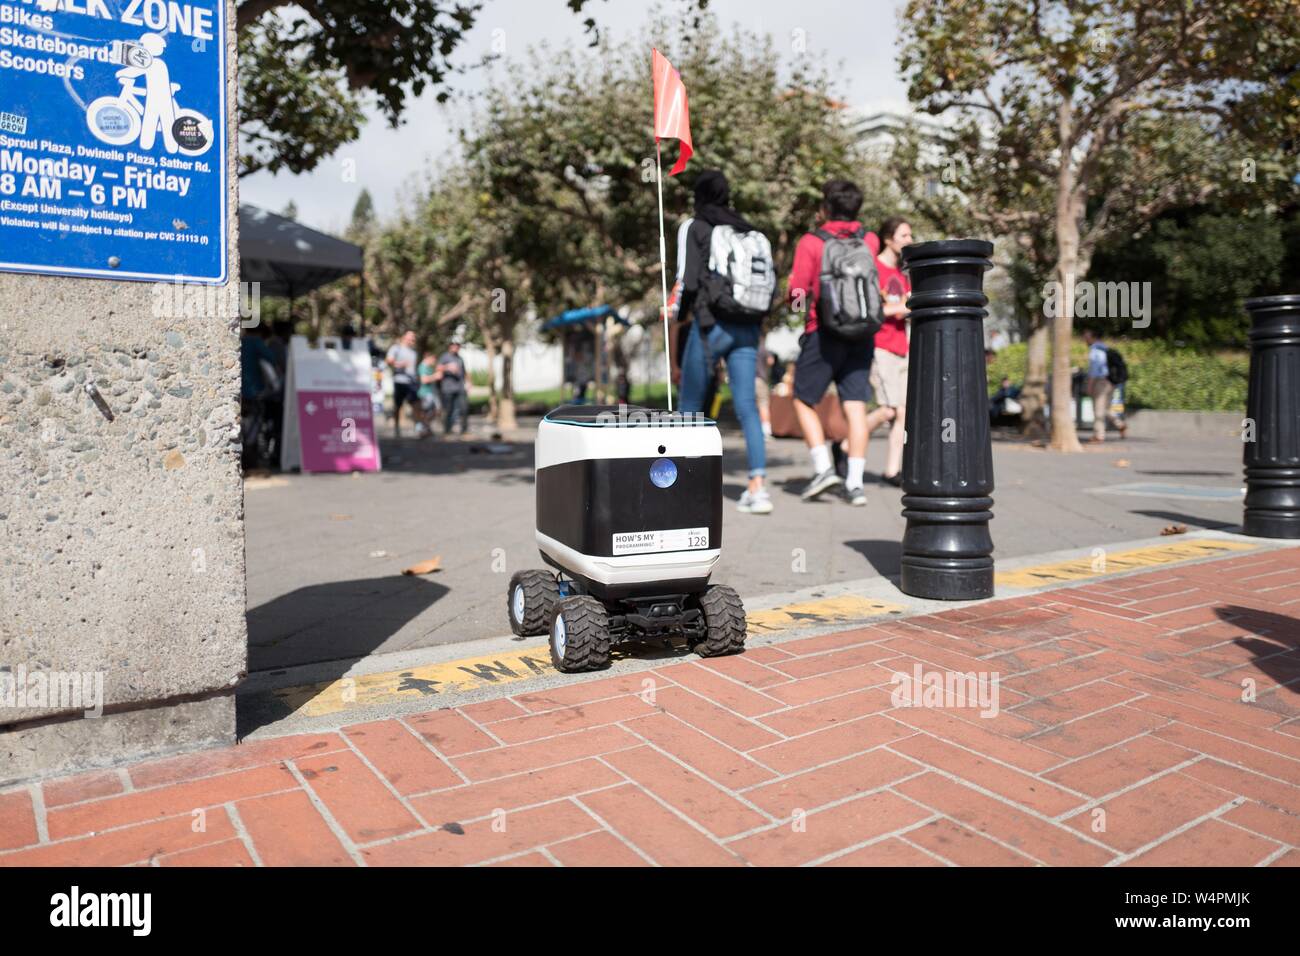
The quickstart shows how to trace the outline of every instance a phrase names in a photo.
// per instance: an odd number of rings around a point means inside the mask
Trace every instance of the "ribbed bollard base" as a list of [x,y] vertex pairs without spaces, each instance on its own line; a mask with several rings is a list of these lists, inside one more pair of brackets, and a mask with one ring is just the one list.
[[911,596],[939,600],[976,600],[993,596],[993,545],[989,531],[993,501],[991,497],[962,498],[903,495],[903,516],[907,522],[902,543],[900,590]]
[[1246,469],[1247,490],[1244,501],[1243,532],[1249,536],[1288,539],[1300,539],[1300,469],[1265,465],[1256,465]]
[[1244,520],[1243,533],[1249,536],[1286,539],[1300,539],[1300,512],[1281,513],[1272,511],[1256,515],[1247,509]]
[[994,597],[994,568],[992,558],[984,559],[985,566],[971,567],[968,561],[929,560],[905,556],[901,561],[900,591],[910,596],[928,599],[962,601],[976,600]]

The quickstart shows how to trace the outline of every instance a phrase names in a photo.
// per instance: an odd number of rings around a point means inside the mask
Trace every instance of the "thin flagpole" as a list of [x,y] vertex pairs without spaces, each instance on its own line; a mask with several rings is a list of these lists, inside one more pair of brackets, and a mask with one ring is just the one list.
[[666,275],[666,248],[662,190],[661,143],[656,139],[656,179],[658,195],[659,229],[659,245],[661,268],[662,308],[664,333],[666,382],[667,388],[668,410],[673,411],[673,395],[672,391],[668,303]]

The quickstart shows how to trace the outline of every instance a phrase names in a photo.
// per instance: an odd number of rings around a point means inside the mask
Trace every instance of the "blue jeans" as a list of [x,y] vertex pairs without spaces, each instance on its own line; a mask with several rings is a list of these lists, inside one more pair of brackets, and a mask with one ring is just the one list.
[[716,359],[725,359],[734,407],[746,441],[749,477],[765,476],[766,455],[761,421],[756,400],[755,384],[758,346],[761,330],[760,324],[736,324],[717,322],[709,332],[705,343],[701,342],[697,323],[692,323],[682,358],[682,374],[679,400],[682,412],[701,412]]

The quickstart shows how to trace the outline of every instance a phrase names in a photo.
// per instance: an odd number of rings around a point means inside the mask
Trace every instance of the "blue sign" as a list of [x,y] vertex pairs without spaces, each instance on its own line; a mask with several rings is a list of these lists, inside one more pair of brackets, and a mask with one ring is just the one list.
[[224,284],[227,278],[226,43],[225,0],[0,0],[0,270],[147,281],[159,280]]

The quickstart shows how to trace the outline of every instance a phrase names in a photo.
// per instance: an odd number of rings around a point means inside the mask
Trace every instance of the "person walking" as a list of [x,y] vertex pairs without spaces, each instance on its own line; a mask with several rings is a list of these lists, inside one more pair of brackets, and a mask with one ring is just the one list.
[[[742,241],[756,229],[730,207],[729,183],[721,170],[707,170],[697,178],[694,189],[694,217],[686,229],[679,315],[692,318],[681,355],[680,410],[685,413],[703,413],[714,379],[717,360],[725,361],[734,408],[745,438],[749,482],[738,503],[739,512],[751,514],[770,514],[774,508],[766,485],[766,453],[764,435],[755,392],[758,348],[762,333],[762,316],[740,308],[728,308],[731,278],[710,269],[716,229],[728,228],[725,237],[736,236]],[[767,262],[757,255],[749,263],[753,275],[771,267],[769,246]],[[771,286],[763,313],[769,307],[776,280],[769,276]]]
[[881,423],[891,422],[886,461],[881,477],[884,482],[901,487],[901,471],[905,437],[906,402],[910,332],[906,302],[911,292],[910,280],[901,267],[901,251],[913,241],[910,223],[900,218],[892,217],[885,220],[878,233],[881,243],[877,264],[885,318],[874,339],[875,347],[870,377],[870,382],[877,406],[869,415],[867,421],[868,437]]
[[417,374],[418,354],[416,350],[416,336],[414,331],[407,330],[401,336],[398,342],[391,346],[386,355],[385,361],[392,371],[393,389],[393,415],[395,438],[401,438],[401,412],[403,405],[410,403],[412,407],[412,418],[416,415],[414,409],[417,399],[418,381]]
[[[875,254],[870,241],[875,237],[865,232],[857,218],[864,196],[859,188],[847,180],[831,180],[824,185],[820,228],[802,236],[797,245],[789,285],[789,297],[793,310],[805,313],[805,327],[795,368],[794,399],[795,413],[810,454],[814,475],[800,496],[810,502],[834,487],[843,486],[845,499],[854,506],[866,505],[863,483],[867,437],[867,405],[873,346],[871,340],[853,341],[822,327],[820,320],[821,286],[825,273],[823,258],[829,242],[844,242],[849,249],[862,242],[868,256]],[[847,477],[842,479],[837,473],[816,408],[833,380],[849,427]]]
[[1101,443],[1105,441],[1106,427],[1109,422],[1117,429],[1122,439],[1126,437],[1127,426],[1122,418],[1111,413],[1112,400],[1116,386],[1127,379],[1127,370],[1118,352],[1106,346],[1097,330],[1086,327],[1082,335],[1088,347],[1088,393],[1092,399],[1094,417],[1092,443]]
[[444,434],[449,436],[455,423],[459,420],[459,435],[465,435],[468,423],[468,407],[466,391],[466,373],[464,361],[460,355],[460,342],[453,341],[449,344],[446,352],[439,357],[436,372],[441,375],[440,382],[440,389],[444,415]]
[[440,407],[439,384],[442,377],[438,371],[436,353],[432,351],[426,351],[417,369],[419,384],[417,395],[419,400],[420,420],[417,426],[417,437],[427,437],[432,435],[432,422],[436,421]]

